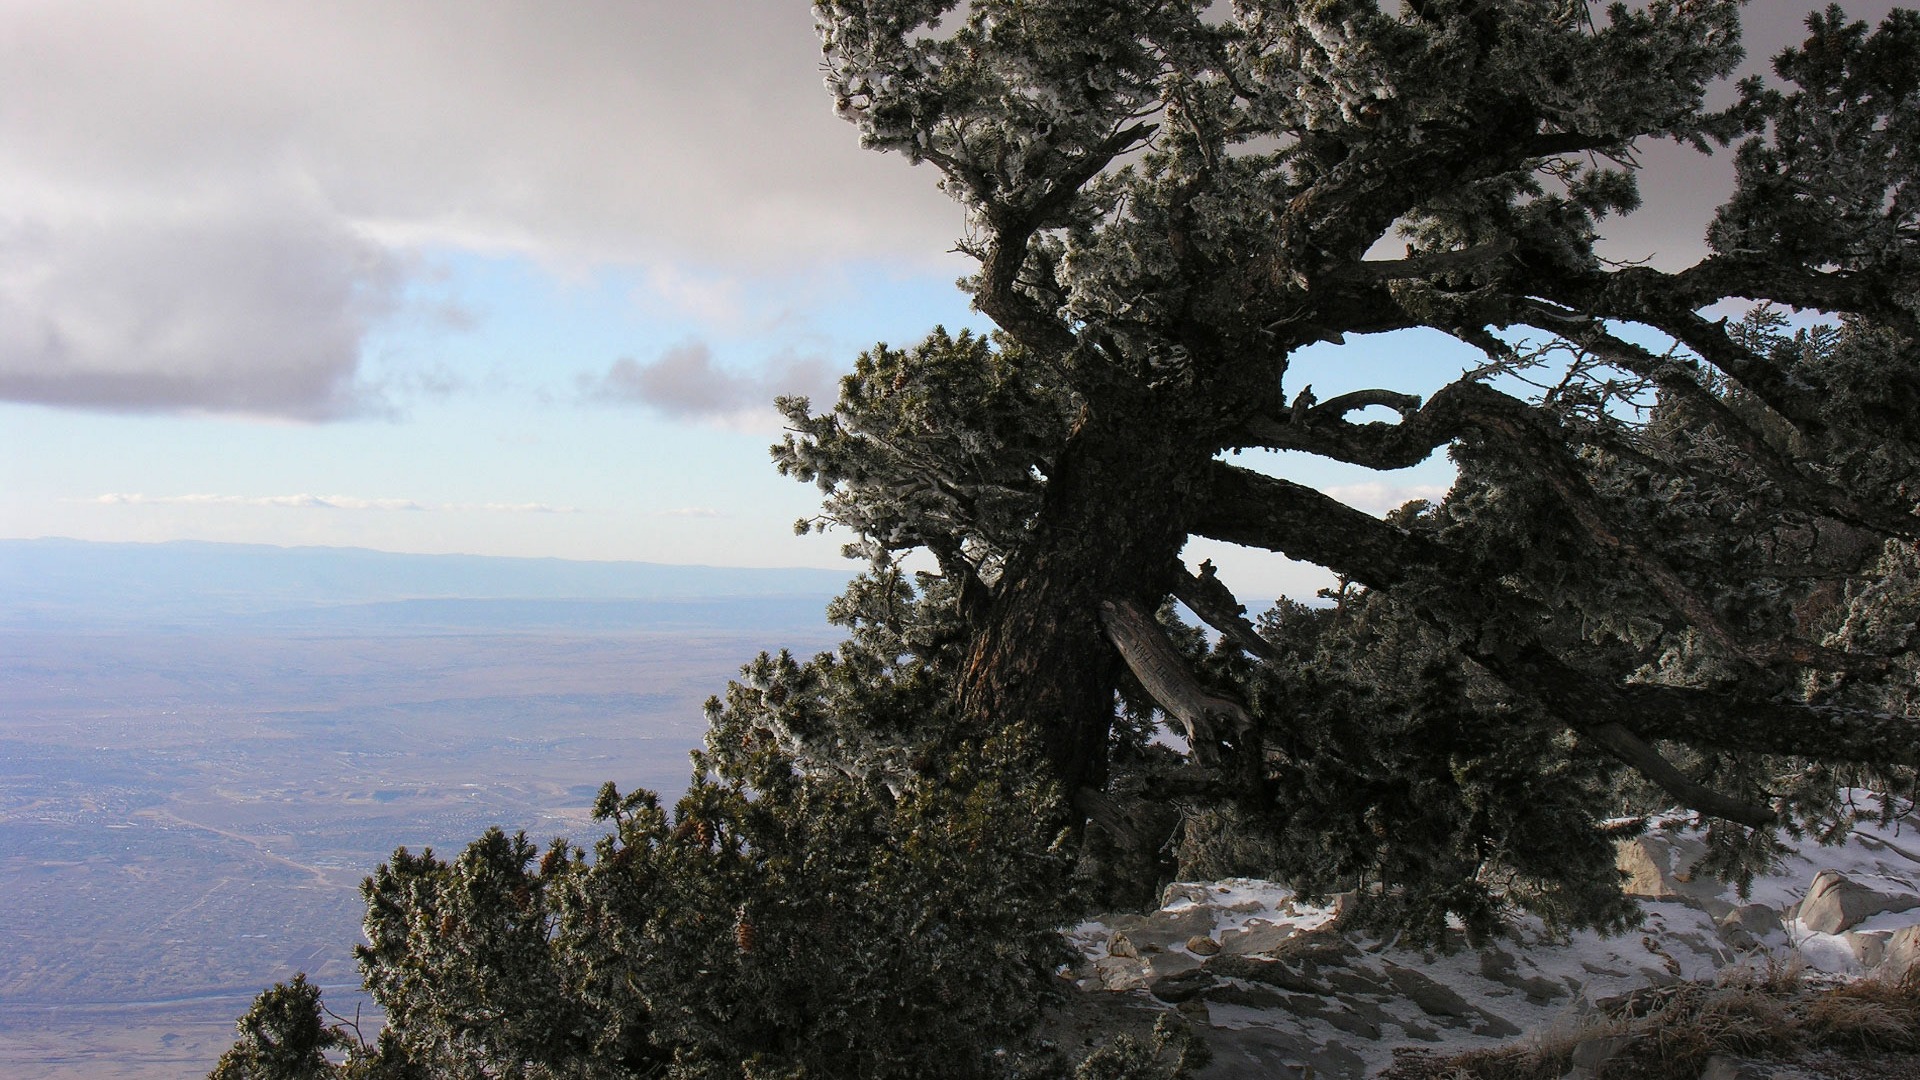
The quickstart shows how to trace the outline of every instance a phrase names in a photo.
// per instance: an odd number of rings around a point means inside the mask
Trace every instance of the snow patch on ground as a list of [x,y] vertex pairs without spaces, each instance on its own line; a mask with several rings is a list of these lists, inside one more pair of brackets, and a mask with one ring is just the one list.
[[[1691,869],[1705,848],[1692,821],[1674,817],[1621,846],[1621,866],[1632,871],[1645,916],[1640,928],[1611,938],[1589,931],[1555,936],[1537,920],[1522,920],[1512,938],[1479,948],[1433,951],[1338,934],[1330,928],[1339,904],[1307,904],[1282,884],[1245,878],[1175,884],[1155,913],[1110,915],[1074,926],[1067,934],[1082,959],[1070,974],[1085,993],[1123,996],[1140,1008],[1177,1009],[1207,1037],[1217,1056],[1202,1076],[1214,1080],[1277,1076],[1362,1077],[1387,1066],[1402,1046],[1453,1052],[1506,1042],[1517,1035],[1570,1029],[1596,1010],[1649,988],[1793,966],[1832,978],[1856,977],[1911,962],[1920,934],[1920,908],[1872,910],[1920,902],[1920,836],[1912,822],[1862,823],[1842,845],[1797,842],[1772,874],[1756,879],[1747,895]],[[1800,911],[1821,871],[1835,872],[1851,883],[1850,925],[1829,934],[1810,929]]]

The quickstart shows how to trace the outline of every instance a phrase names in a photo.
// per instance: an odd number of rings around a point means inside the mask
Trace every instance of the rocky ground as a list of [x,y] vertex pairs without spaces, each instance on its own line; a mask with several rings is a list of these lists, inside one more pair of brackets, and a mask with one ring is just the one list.
[[[1920,969],[1920,838],[1912,824],[1862,825],[1843,846],[1801,845],[1743,898],[1729,884],[1690,872],[1704,848],[1690,824],[1676,820],[1620,846],[1619,863],[1646,916],[1639,930],[1611,938],[1588,932],[1555,938],[1536,923],[1522,923],[1513,938],[1479,948],[1421,951],[1337,932],[1333,906],[1303,904],[1281,885],[1245,879],[1171,885],[1154,913],[1115,915],[1084,923],[1070,935],[1084,959],[1074,974],[1083,997],[1061,1022],[1061,1038],[1072,1038],[1075,1013],[1123,1014],[1145,1026],[1160,1012],[1175,1010],[1203,1035],[1215,1053],[1201,1080],[1369,1077],[1401,1062],[1397,1075],[1418,1075],[1407,1063],[1514,1044],[1562,1042],[1573,1049],[1569,1078],[1636,1075],[1607,1067],[1607,1058],[1633,1042],[1581,1034],[1606,1030],[1606,1018],[1651,1008],[1690,985],[1741,983],[1818,987],[1858,979],[1893,980]],[[1788,1061],[1719,1056],[1702,1069],[1716,1080],[1822,1077],[1920,1077],[1920,1059],[1856,1053]]]

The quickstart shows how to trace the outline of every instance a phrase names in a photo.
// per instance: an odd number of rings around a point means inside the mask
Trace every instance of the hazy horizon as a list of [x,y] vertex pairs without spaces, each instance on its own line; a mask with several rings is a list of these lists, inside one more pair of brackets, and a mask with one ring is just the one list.
[[683,789],[706,727],[701,705],[761,649],[823,650],[841,637],[824,619],[825,602],[846,578],[833,572],[594,563],[177,542],[154,545],[0,539],[0,939],[0,1073],[21,1080],[147,1080],[205,1073],[232,1038],[232,1022],[263,987],[303,971],[347,1014],[363,1004],[351,955],[362,913],[357,884],[399,845],[452,855],[490,826],[589,843],[597,833],[588,810],[601,782],[652,788],[670,801]]

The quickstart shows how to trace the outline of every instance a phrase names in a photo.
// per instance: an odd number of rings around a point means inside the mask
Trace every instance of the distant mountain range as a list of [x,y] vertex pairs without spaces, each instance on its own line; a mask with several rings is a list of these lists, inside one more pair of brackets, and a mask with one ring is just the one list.
[[126,624],[245,624],[342,629],[483,626],[496,629],[590,624],[602,629],[628,625],[739,626],[764,621],[816,621],[826,600],[843,588],[851,572],[833,570],[740,568],[453,555],[398,554],[364,549],[223,544],[185,541],[149,544],[37,539],[0,541],[0,627],[19,629]]

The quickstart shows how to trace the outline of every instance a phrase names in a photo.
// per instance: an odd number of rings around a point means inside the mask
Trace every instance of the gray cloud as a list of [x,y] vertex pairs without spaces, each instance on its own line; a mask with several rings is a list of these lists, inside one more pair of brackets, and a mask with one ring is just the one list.
[[322,419],[360,412],[374,403],[355,380],[362,336],[373,321],[392,308],[402,278],[395,258],[320,215],[282,209],[251,208],[222,215],[74,222],[16,221],[0,230],[0,397],[18,401],[118,410],[191,410],[228,411]]
[[578,508],[537,503],[428,503],[410,499],[368,498],[351,496],[300,494],[269,496],[249,496],[203,493],[168,495],[110,492],[87,501],[103,505],[145,505],[228,506],[285,509],[356,510],[361,511],[460,512],[562,514],[579,513]]
[[645,405],[665,414],[683,418],[737,422],[755,414],[769,414],[775,397],[785,394],[802,394],[818,399],[831,394],[835,379],[835,367],[821,357],[786,355],[767,360],[760,371],[748,375],[718,367],[710,349],[700,341],[669,348],[653,361],[641,362],[629,357],[616,359],[603,374],[580,376],[579,385],[584,398],[605,403]]
[[959,221],[925,173],[879,163],[830,112],[808,6],[788,0],[671,4],[586,0],[564,4],[394,4],[372,0],[255,4],[218,0],[182,0],[162,6],[45,4],[10,14],[0,56],[0,185],[68,204],[181,197],[246,188],[312,192],[342,218],[385,239],[505,247],[549,257],[630,260],[694,258],[730,264],[795,265],[826,257],[939,251]]
[[222,0],[185,0],[168,4],[37,4],[7,11],[0,47],[0,314],[0,399],[96,409],[237,412],[321,420],[378,406],[360,370],[365,335],[402,289],[406,252],[425,249],[522,254],[568,270],[602,264],[693,268],[693,278],[784,272],[842,257],[937,257],[960,221],[928,176],[860,151],[854,131],[830,115],[807,5],[778,0],[673,5],[591,0],[553,6],[497,3],[397,5],[378,0],[253,4]]
[[[928,173],[868,155],[827,107],[807,5],[790,0],[721,0],[678,4],[599,0],[550,4],[179,0],[165,5],[40,3],[10,7],[0,46],[0,206],[13,217],[0,219],[0,399],[99,409],[221,411],[322,419],[379,406],[361,380],[359,355],[368,331],[403,289],[404,252],[426,248],[522,254],[555,264],[669,267],[660,283],[789,271],[840,258],[941,259],[961,222]],[[1613,255],[1679,261],[1697,252],[1706,213],[1725,189],[1726,154],[1708,164],[1650,149],[1649,210],[1616,226]],[[637,363],[607,373],[606,392],[646,384],[635,396],[673,412],[703,414],[767,394],[749,379],[700,387]],[[1749,6],[1756,57],[1794,39],[1803,4]],[[1890,0],[1851,4],[1857,17],[1879,19]]]

